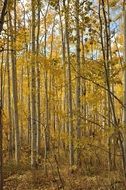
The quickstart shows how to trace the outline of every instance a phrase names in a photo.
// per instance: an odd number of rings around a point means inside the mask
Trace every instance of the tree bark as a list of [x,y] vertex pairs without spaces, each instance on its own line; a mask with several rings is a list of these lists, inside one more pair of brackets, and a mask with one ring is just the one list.
[[71,169],[74,163],[74,153],[73,136],[73,119],[72,102],[72,90],[71,73],[71,68],[70,51],[69,34],[69,0],[68,0],[67,4],[68,3],[66,7],[66,2],[67,1],[63,0],[63,4],[65,13],[64,12],[65,16],[65,28],[66,36],[67,52],[67,63],[68,69],[67,67],[68,77],[68,107],[69,113],[68,111],[69,123],[69,161]]
[[[2,128],[3,130],[2,121],[2,82],[1,80],[1,84],[0,88],[1,87],[0,91],[1,89],[0,96],[0,189],[3,190],[3,132]],[[4,19],[6,11],[7,5],[8,0],[5,0],[4,3],[4,4],[1,15],[0,20],[0,36],[3,29]]]
[[35,1],[33,0],[31,1],[32,11],[32,55],[31,60],[32,58],[31,62],[32,66],[31,64],[31,167],[34,168],[36,167],[36,135],[37,137],[36,132],[36,87],[35,70],[36,65],[35,62]]
[[2,116],[2,102],[3,96],[2,98],[3,91],[2,93],[3,83],[3,68],[2,70],[3,64],[3,54],[2,52],[2,57],[1,70],[0,85],[0,189],[3,190],[3,131]]
[[[12,113],[11,108],[11,85],[10,80],[11,82],[10,77],[10,65],[9,52],[9,48],[10,50],[9,45],[9,33],[10,35],[9,27],[9,23],[7,22],[8,33],[7,42],[7,74],[8,90],[8,110],[9,126],[9,159],[12,159],[13,153],[13,142],[12,138],[13,140],[12,131],[12,120],[11,113],[12,115],[11,111]],[[8,19],[10,18],[8,17],[7,17]]]
[[38,10],[38,21],[37,36],[37,60],[36,67],[37,65],[36,71],[37,75],[36,88],[37,93],[36,96],[36,103],[37,119],[37,136],[36,143],[37,159],[37,163],[38,161],[40,150],[40,141],[41,143],[40,134],[41,136],[40,131],[41,133],[40,126],[41,121],[40,114],[40,68],[39,57],[39,53],[40,49],[39,46],[40,30],[40,17],[41,5],[40,0],[38,0],[37,8]]
[[123,117],[124,133],[124,140],[123,144],[124,148],[124,153],[123,158],[124,156],[123,160],[124,158],[124,169],[125,179],[126,177],[126,7],[125,2],[126,4],[125,0],[124,1],[123,11],[124,27],[124,64],[123,79],[123,106],[124,104],[123,111]]
[[[14,121],[15,137],[15,159],[17,166],[19,162],[19,126],[18,109],[18,103],[17,82],[17,73],[16,64],[17,60],[16,55],[16,30],[17,32],[16,25],[16,20],[17,16],[16,9],[16,0],[14,2],[14,28],[12,25],[11,19],[11,15],[9,12],[10,28],[11,31],[9,32],[12,32],[11,38],[11,49],[12,47],[13,51],[11,51],[12,69],[12,84],[13,98],[14,114]],[[12,31],[14,30],[14,34]]]
[[3,29],[4,19],[6,14],[7,4],[8,4],[8,0],[4,0],[4,4],[2,10],[0,18],[0,36],[1,34],[1,33]]
[[[76,39],[77,37],[76,46],[76,63],[77,61],[76,66],[77,75],[76,84],[76,104],[77,118],[76,123],[77,135],[77,139],[78,143],[81,137],[80,122],[80,61],[81,63],[80,58],[80,36],[79,21],[79,0],[76,0],[75,5],[75,10],[76,14],[75,12],[76,18],[75,16],[76,20]],[[77,151],[77,165],[79,166],[81,161],[80,158],[80,149],[78,146]]]

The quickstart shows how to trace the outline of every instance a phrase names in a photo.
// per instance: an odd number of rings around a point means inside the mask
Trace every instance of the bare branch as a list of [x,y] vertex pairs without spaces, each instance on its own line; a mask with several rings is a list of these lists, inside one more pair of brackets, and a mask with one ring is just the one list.
[[6,14],[6,11],[8,0],[5,0],[4,3],[1,14],[0,21],[0,35],[2,31],[3,30],[4,18]]

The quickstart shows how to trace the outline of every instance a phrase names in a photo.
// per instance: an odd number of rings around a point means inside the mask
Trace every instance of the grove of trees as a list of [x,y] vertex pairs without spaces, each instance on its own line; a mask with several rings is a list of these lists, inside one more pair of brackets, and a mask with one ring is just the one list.
[[[1,0],[0,3],[0,190],[7,189],[48,189],[98,190],[99,189],[108,190],[121,190],[126,189],[126,4],[125,0],[21,0]],[[24,174],[27,185],[19,183]],[[32,174],[31,181],[28,180]]]

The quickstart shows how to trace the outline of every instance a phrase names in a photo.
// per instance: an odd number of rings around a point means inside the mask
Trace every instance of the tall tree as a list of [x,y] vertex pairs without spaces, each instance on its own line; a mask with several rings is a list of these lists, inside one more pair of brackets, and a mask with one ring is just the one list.
[[[48,89],[48,70],[45,70],[44,73],[44,80],[45,96],[45,127],[44,131],[45,147],[45,164],[44,166],[45,170],[46,175],[47,173],[47,160],[48,152],[50,148],[50,135],[49,120],[49,104]],[[46,9],[44,17],[44,33],[45,31],[44,38],[44,57],[45,55],[44,63],[46,66],[47,58],[47,17],[49,5],[49,4],[48,2]]]
[[[20,155],[19,151],[20,147],[19,149],[19,126],[18,109],[18,102],[17,85],[17,70],[16,66],[17,62],[17,58],[16,53],[17,55],[16,46],[16,40],[17,24],[17,17],[16,4],[16,0],[15,0],[13,5],[14,7],[14,13],[13,11],[14,15],[14,26],[12,26],[12,20],[11,20],[12,18],[10,13],[9,12],[10,28],[11,31],[10,32],[12,33],[11,38],[11,49],[12,47],[13,51],[11,51],[12,69],[12,82],[13,98],[13,102],[14,114],[13,112],[14,117],[14,121],[15,135],[15,160],[17,165],[19,161],[19,153]],[[13,31],[15,32],[12,32]]]
[[123,117],[124,133],[124,162],[125,176],[126,178],[126,1],[124,0],[123,5],[123,16],[124,20],[123,18],[124,22],[124,64],[123,79]]
[[37,136],[36,129],[36,79],[35,70],[36,66],[35,59],[36,52],[35,45],[35,27],[36,29],[35,22],[35,14],[36,14],[35,12],[36,8],[35,10],[36,5],[34,0],[31,0],[32,14],[32,47],[31,64],[31,164],[32,168],[35,168],[36,164],[36,134]]
[[[79,8],[80,10],[79,4],[79,0],[76,0],[75,4],[76,16],[75,15],[76,21],[76,40],[77,38],[76,45],[76,58],[77,64],[76,62],[77,66],[76,65],[77,69],[76,67],[77,74],[76,89],[76,103],[77,119],[76,125],[77,131],[77,140],[79,141],[81,136],[80,125],[80,62],[81,64],[80,55],[80,33],[79,18]],[[80,151],[78,147],[77,150],[77,164],[80,165]]]
[[[2,119],[2,81],[1,79],[0,92],[1,90],[0,95],[0,189],[3,190],[3,150],[2,152],[3,146],[3,132],[2,128],[3,130]],[[1,13],[0,18],[0,36],[2,31],[3,30],[4,20],[6,12],[6,11],[8,0],[5,0],[4,3]]]
[[[12,146],[13,148],[13,144],[12,141],[13,143],[12,128],[12,116],[11,103],[12,105],[11,100],[11,82],[10,77],[11,79],[10,72],[10,61],[9,48],[10,50],[9,43],[9,36],[10,32],[9,27],[9,22],[8,20],[7,22],[8,33],[7,36],[8,34],[7,39],[7,73],[8,77],[7,75],[8,81],[8,110],[9,126],[9,130],[10,128],[9,135],[9,159],[11,159],[13,154],[13,150]],[[9,20],[9,13],[7,16],[8,19]]]
[[[3,132],[2,128],[3,130],[2,119],[2,81],[1,79],[0,92],[1,90],[0,95],[0,189],[3,190]],[[0,36],[2,31],[3,30],[4,20],[6,12],[6,11],[8,0],[5,0],[4,3],[1,13],[0,18]]]
[[1,70],[0,85],[0,189],[4,190],[3,189],[3,131],[2,116],[2,108],[3,110],[2,105],[3,95],[2,97],[3,93],[2,89],[3,87],[3,83],[2,85],[3,81],[3,52],[2,55],[2,59],[1,66]]
[[72,101],[72,89],[71,72],[71,68],[70,51],[70,47],[69,36],[70,38],[69,33],[69,0],[67,2],[67,6],[66,4],[66,0],[63,0],[64,11],[65,17],[65,29],[66,37],[67,53],[67,75],[68,79],[67,77],[68,83],[68,110],[69,126],[69,159],[70,167],[72,167],[74,163],[74,154],[73,137],[73,118]]
[[37,75],[36,84],[36,92],[37,90],[36,95],[37,93],[36,98],[36,104],[37,120],[37,137],[36,141],[37,145],[36,143],[37,155],[37,159],[38,159],[40,151],[40,140],[41,142],[40,135],[40,130],[41,132],[40,128],[41,124],[40,126],[41,121],[40,106],[40,67],[39,56],[40,46],[39,42],[40,34],[40,18],[41,4],[40,0],[38,0],[37,3],[37,7],[38,11],[37,9],[38,19],[37,17],[38,22],[37,25],[38,23],[37,32],[37,51],[36,49],[37,53],[37,58],[36,67],[37,65],[36,71]]

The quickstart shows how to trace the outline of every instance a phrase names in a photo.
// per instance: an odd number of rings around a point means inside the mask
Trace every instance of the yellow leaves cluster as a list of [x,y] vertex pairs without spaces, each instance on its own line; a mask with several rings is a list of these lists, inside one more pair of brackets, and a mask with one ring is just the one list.
[[119,1],[117,0],[111,0],[110,2],[110,6],[114,8]]
[[17,51],[22,50],[20,49],[24,49],[23,48],[26,42],[27,43],[30,39],[29,31],[24,28],[21,28],[17,33],[17,35],[15,47]]
[[[100,90],[99,90],[96,92],[93,93],[93,92],[88,93],[86,100],[87,102],[90,103],[91,105],[96,105],[100,103],[100,101],[102,101],[104,97],[103,95],[102,92],[100,92]],[[99,91],[99,92],[98,91]]]
[[115,90],[117,97],[122,97],[123,91],[122,85],[117,84],[115,87]]
[[5,43],[3,39],[0,39],[0,50],[4,47]]

